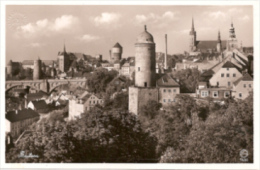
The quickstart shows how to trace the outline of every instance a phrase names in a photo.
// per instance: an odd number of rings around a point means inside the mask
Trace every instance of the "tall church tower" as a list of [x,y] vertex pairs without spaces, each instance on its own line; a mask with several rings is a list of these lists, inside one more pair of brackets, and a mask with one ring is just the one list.
[[229,37],[227,45],[227,49],[230,51],[234,49],[237,49],[238,47],[238,43],[236,38],[235,29],[233,26],[233,22],[231,22],[231,28],[229,30]]
[[189,32],[190,38],[190,52],[192,52],[196,50],[196,32],[194,26],[194,21],[192,16],[192,25],[190,33]]
[[217,52],[220,52],[218,53],[222,52],[222,47],[221,40],[220,31],[218,31],[218,40],[217,45],[216,49],[217,47]]
[[67,72],[69,69],[70,60],[68,54],[67,54],[65,45],[64,43],[64,47],[63,52],[62,52],[58,54],[59,56],[58,55],[59,65],[59,70],[62,72]]

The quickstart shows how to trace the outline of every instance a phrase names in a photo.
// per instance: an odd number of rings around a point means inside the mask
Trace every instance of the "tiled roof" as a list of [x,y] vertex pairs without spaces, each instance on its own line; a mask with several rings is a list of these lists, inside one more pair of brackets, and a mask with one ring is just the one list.
[[234,64],[232,62],[228,61],[221,67],[224,68],[236,68]]
[[[215,41],[196,41],[196,45],[198,49],[204,50],[211,49],[216,49],[218,41],[217,40]],[[222,48],[226,48],[226,41],[221,41]]]
[[34,106],[37,110],[40,109],[46,109],[48,106],[45,101],[46,100],[41,100],[37,101],[32,101],[32,102]]
[[166,75],[163,76],[159,79],[157,81],[157,86],[160,87],[178,87],[180,86],[173,77]]
[[17,110],[17,114],[16,111],[11,111],[7,112],[6,116],[5,114],[6,119],[10,121],[11,122],[15,122],[20,121],[31,118],[39,117],[40,115],[36,112],[33,110],[29,108],[30,109],[27,109]]
[[233,83],[235,86],[241,81],[253,81],[253,78],[247,73],[246,72],[243,76],[243,77],[240,78]]

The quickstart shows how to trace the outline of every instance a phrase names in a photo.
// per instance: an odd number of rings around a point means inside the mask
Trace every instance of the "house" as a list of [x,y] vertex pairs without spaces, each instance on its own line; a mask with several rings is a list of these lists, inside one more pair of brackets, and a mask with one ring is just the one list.
[[28,108],[32,108],[31,109],[38,112],[39,113],[47,113],[49,110],[49,108],[45,101],[46,100],[39,100],[37,101],[30,101],[28,104]]
[[230,87],[232,88],[234,82],[243,76],[240,69],[234,64],[230,61],[227,61],[218,71],[214,73],[212,77],[210,78],[209,82],[211,86],[220,87]]
[[73,120],[77,117],[80,118],[80,115],[86,111],[91,109],[93,107],[98,104],[103,105],[103,98],[102,100],[101,96],[93,94],[87,94],[82,98],[78,98],[74,97],[73,99],[69,100],[69,116],[68,120]]
[[205,87],[203,88],[198,88],[197,91],[197,98],[205,98],[210,97],[214,99],[212,100],[221,100],[226,98],[230,98],[232,94],[232,90],[233,89],[224,87],[214,88],[209,88]]
[[242,100],[248,97],[251,91],[252,93],[253,89],[253,78],[247,73],[246,72],[243,76],[233,83],[233,92],[232,96],[233,96],[237,99],[242,99]]
[[159,87],[159,102],[162,103],[163,107],[165,105],[172,104],[176,102],[176,98],[177,94],[180,94],[180,86],[176,79],[171,76],[167,75],[164,75],[164,76],[157,80],[157,87]]
[[5,122],[5,129],[6,133],[10,133],[13,137],[17,137],[30,125],[39,120],[40,115],[35,111],[30,108],[26,109],[11,111],[7,112],[5,116],[6,117]]

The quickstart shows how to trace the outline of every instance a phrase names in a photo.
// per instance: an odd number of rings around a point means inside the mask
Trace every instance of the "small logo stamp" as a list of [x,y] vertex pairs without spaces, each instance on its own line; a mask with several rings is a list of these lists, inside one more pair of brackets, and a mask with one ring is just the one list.
[[244,149],[243,149],[241,150],[240,151],[240,160],[244,162],[248,162],[248,154],[249,156],[248,150]]

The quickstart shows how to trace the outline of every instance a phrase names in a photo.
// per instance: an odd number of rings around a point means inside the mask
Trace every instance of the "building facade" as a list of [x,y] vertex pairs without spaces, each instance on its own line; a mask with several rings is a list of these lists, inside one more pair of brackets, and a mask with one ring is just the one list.
[[238,99],[242,99],[242,100],[248,97],[253,91],[253,79],[250,75],[246,73],[246,74],[242,75],[244,76],[238,79],[238,80],[234,82],[233,87],[233,92],[232,96],[234,96],[234,98]]

